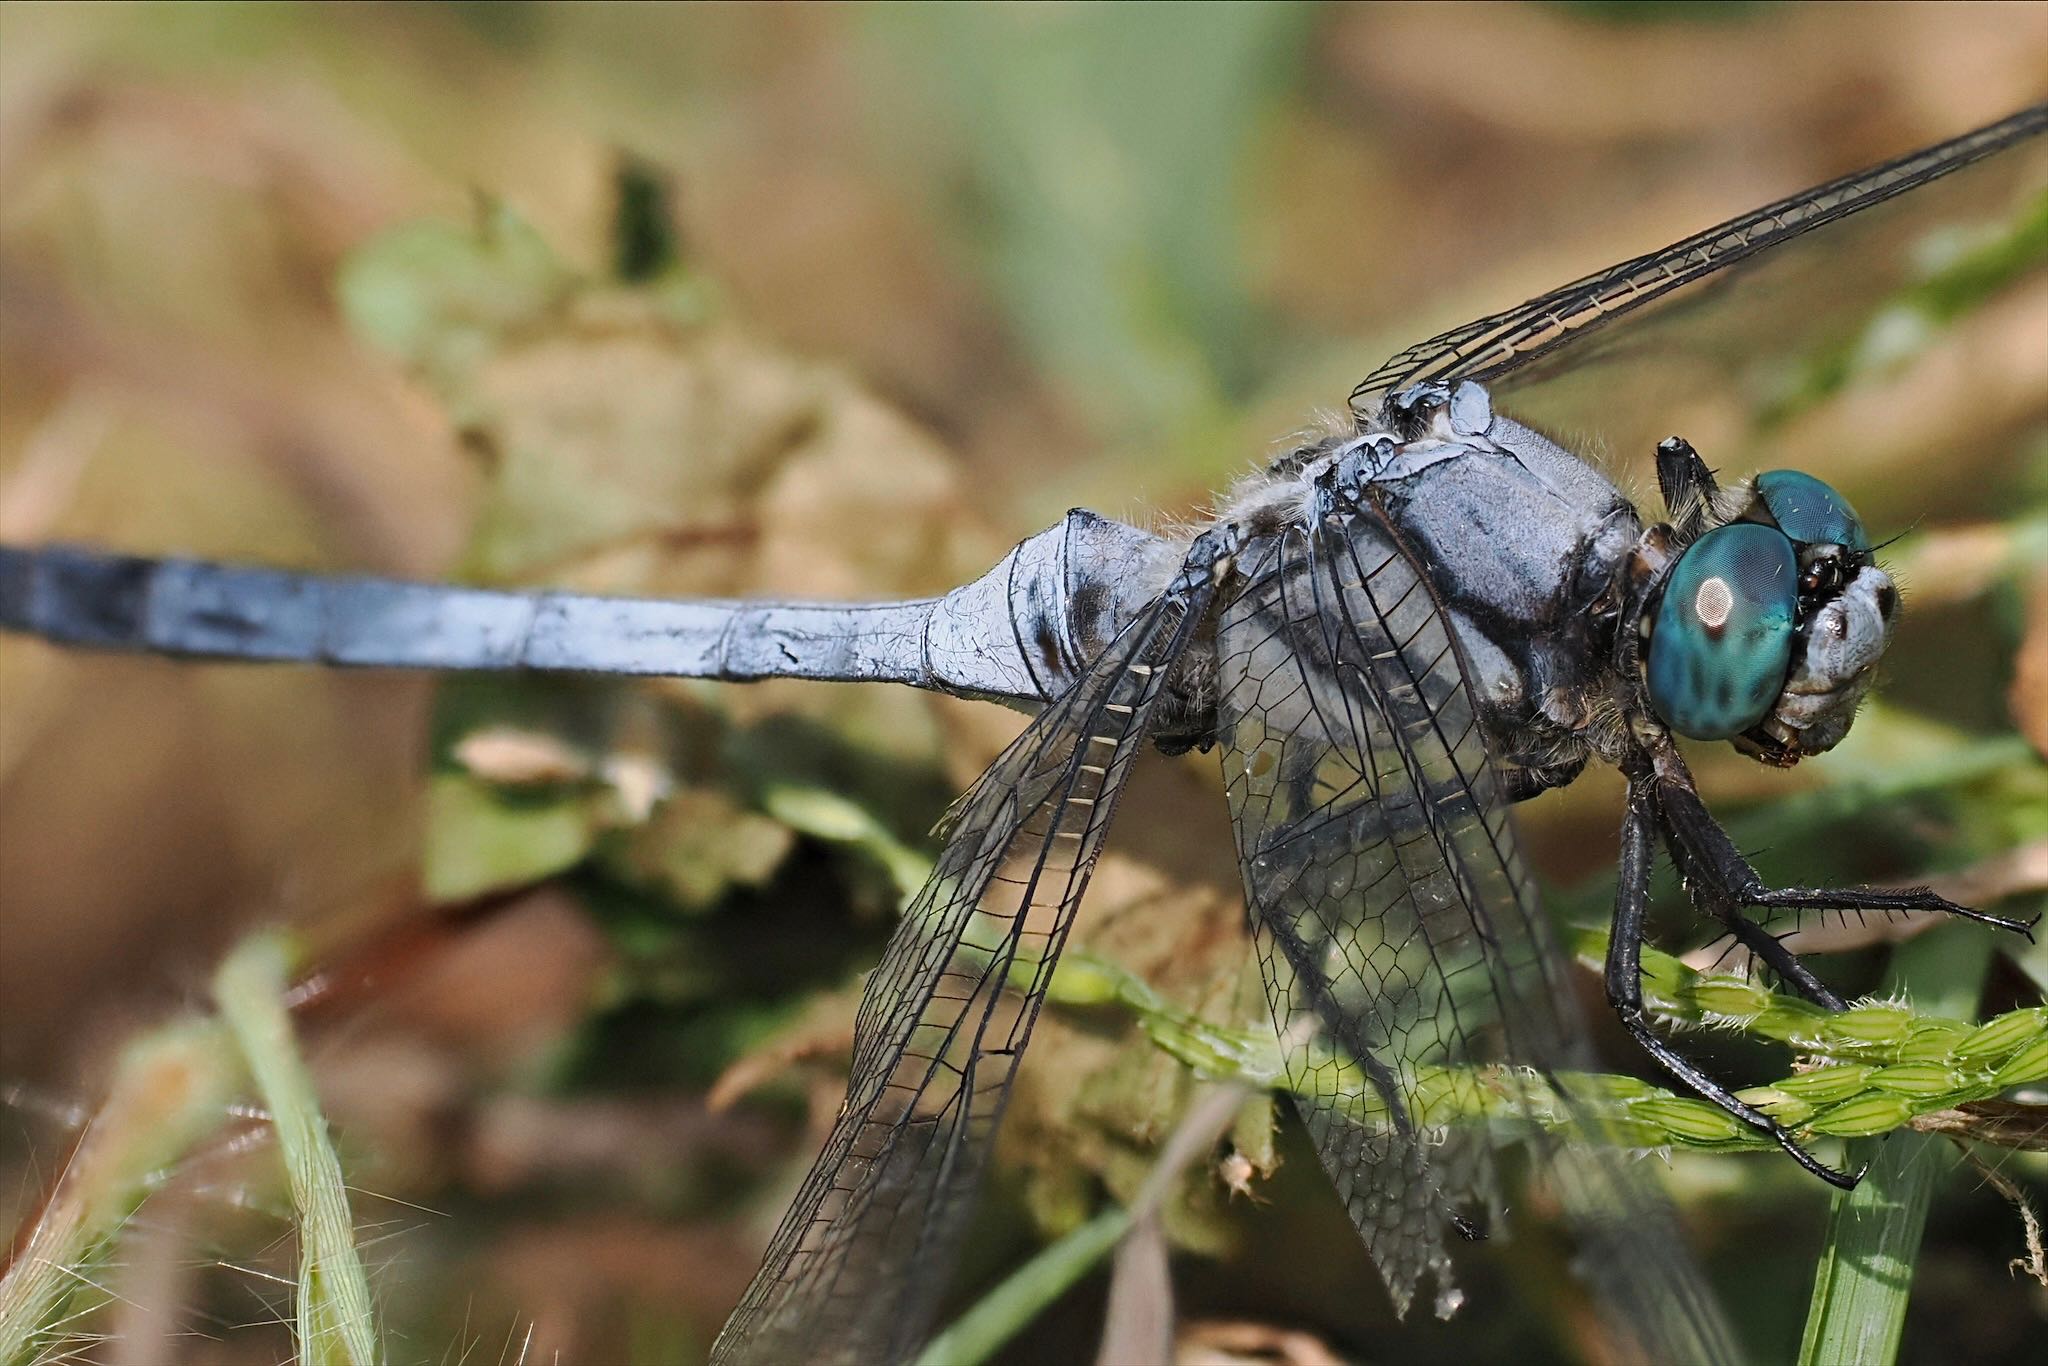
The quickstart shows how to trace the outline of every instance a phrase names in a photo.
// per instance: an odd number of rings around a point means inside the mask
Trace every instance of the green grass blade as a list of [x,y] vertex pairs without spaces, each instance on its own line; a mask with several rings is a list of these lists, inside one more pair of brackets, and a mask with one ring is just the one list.
[[319,1366],[372,1366],[380,1360],[367,1280],[357,1252],[341,1166],[330,1141],[309,1073],[299,1055],[284,1002],[291,960],[281,937],[261,934],[241,944],[219,968],[213,985],[218,1008],[241,1050],[276,1131],[299,1224],[301,1251],[297,1321],[301,1361]]
[[[1838,1362],[1881,1366],[1896,1359],[1916,1260],[1934,1188],[1955,1163],[1945,1141],[1930,1135],[1897,1132],[1885,1140],[1873,1158],[1868,1173],[1854,1191],[1838,1192],[1832,1201],[1826,1242],[1818,1266],[1798,1358],[1799,1366],[1837,1366]],[[1917,1007],[1966,1018],[1976,1003],[1991,952],[1989,936],[1974,934],[1930,935],[1902,946],[1894,959],[1891,987],[1911,991]]]
[[1043,1249],[931,1341],[917,1360],[917,1366],[972,1366],[987,1359],[1107,1256],[1131,1225],[1131,1214],[1120,1207],[1102,1212]]
[[1827,1238],[1818,1265],[1798,1360],[1801,1366],[1832,1366],[1836,1363],[1886,1363],[1895,1359],[1917,1253],[1934,1185],[1949,1165],[1940,1152],[1942,1141],[1927,1135],[1897,1134],[1884,1143],[1855,1192],[1837,1192],[1831,1205]]

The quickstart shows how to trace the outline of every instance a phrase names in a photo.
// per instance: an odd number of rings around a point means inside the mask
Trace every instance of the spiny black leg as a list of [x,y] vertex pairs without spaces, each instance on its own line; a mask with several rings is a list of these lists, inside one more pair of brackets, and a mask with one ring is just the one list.
[[1739,941],[1768,966],[1786,984],[1807,1000],[1827,1010],[1840,1012],[1846,1008],[1846,1003],[1814,975],[1812,971],[1770,931],[1736,911],[1722,918],[1722,922]]
[[1891,889],[1860,887],[1837,889],[1788,888],[1770,889],[1760,887],[1742,898],[1745,905],[1771,909],[1880,911],[1936,911],[2016,933],[2032,942],[2036,919],[2025,921],[1996,916],[1954,903],[1926,888]]
[[2030,940],[2033,923],[1998,917],[1954,903],[1925,888],[1893,889],[1858,887],[1836,889],[1768,888],[1705,808],[1675,752],[1668,757],[1659,755],[1657,799],[1676,847],[1683,848],[1682,863],[1689,875],[1702,881],[1707,892],[1737,908],[1868,911],[1938,911],[2020,934]]
[[1713,473],[1688,441],[1674,436],[1660,443],[1656,449],[1656,464],[1660,489],[1674,530],[1682,541],[1691,541],[1702,532],[1706,512],[1718,489]]
[[1607,996],[1625,1029],[1665,1070],[1694,1091],[1744,1123],[1772,1138],[1809,1172],[1842,1189],[1853,1189],[1862,1174],[1850,1175],[1829,1167],[1807,1151],[1778,1121],[1742,1101],[1667,1044],[1648,1026],[1640,983],[1641,946],[1653,859],[1657,806],[1652,780],[1645,776],[1631,776],[1622,832],[1617,896],[1604,975]]
[[1747,918],[1738,906],[1719,895],[1714,878],[1702,874],[1686,844],[1675,835],[1671,824],[1660,809],[1657,823],[1697,910],[1721,923],[1739,941],[1804,998],[1831,1011],[1845,1010],[1845,1004],[1770,931]]

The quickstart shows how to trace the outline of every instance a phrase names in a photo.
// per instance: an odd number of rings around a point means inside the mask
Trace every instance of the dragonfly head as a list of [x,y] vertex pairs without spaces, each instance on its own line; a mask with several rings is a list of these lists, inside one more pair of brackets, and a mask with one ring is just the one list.
[[1794,470],[1767,471],[1727,499],[1728,517],[1687,546],[1667,576],[1647,647],[1647,678],[1651,707],[1676,733],[1699,739],[1727,739],[1763,762],[1784,766],[1831,748],[1845,736],[1890,637],[1899,597],[1890,577],[1875,565],[1865,528],[1842,496],[1824,482]]

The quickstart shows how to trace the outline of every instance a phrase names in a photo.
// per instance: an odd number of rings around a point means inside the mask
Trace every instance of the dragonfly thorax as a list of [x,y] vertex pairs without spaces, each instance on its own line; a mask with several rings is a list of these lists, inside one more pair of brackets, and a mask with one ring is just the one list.
[[1483,386],[1468,381],[1454,386],[1426,384],[1401,393],[1326,454],[1300,462],[1301,478],[1311,478],[1327,462],[1337,485],[1355,489],[1375,512],[1354,519],[1352,535],[1378,544],[1368,554],[1402,553],[1424,569],[1457,639],[1490,754],[1519,796],[1571,781],[1593,754],[1616,758],[1625,739],[1623,722],[1631,686],[1614,664],[1612,642],[1643,522],[1627,499],[1595,467],[1541,433],[1496,412]]

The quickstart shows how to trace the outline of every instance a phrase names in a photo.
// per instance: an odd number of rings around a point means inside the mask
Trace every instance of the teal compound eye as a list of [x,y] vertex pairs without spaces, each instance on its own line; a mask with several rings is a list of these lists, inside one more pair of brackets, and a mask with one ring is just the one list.
[[1676,732],[1697,739],[1728,739],[1750,729],[1770,711],[1788,676],[1796,628],[1799,567],[1792,543],[1782,531],[1756,523],[1738,522],[1709,531],[1685,551],[1669,576],[1649,644],[1648,685],[1653,710]]
[[1868,536],[1855,512],[1838,492],[1821,480],[1797,470],[1782,469],[1764,472],[1755,477],[1755,489],[1779,528],[1794,542],[1805,545],[1839,544],[1852,551],[1867,552],[1870,548]]

